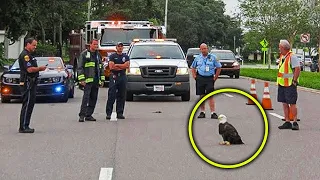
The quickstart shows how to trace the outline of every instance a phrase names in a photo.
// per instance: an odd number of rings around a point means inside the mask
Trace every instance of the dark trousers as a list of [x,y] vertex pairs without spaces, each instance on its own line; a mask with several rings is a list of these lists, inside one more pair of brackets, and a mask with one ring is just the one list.
[[84,93],[83,95],[82,102],[80,110],[79,116],[85,117],[89,117],[92,116],[93,113],[96,105],[98,94],[99,88],[99,84],[97,81],[93,81],[95,82],[87,83],[86,84],[84,88]]
[[116,99],[116,110],[117,114],[123,114],[124,110],[125,103],[126,89],[127,79],[126,75],[117,76],[113,76],[111,75],[109,79],[110,79],[109,84],[108,98],[106,108],[106,113],[107,115],[111,115],[112,114],[113,106]]
[[20,116],[20,127],[21,131],[23,129],[29,128],[30,121],[31,117],[34,107],[36,100],[36,85],[35,81],[33,81],[27,80],[21,88],[22,98],[22,106]]

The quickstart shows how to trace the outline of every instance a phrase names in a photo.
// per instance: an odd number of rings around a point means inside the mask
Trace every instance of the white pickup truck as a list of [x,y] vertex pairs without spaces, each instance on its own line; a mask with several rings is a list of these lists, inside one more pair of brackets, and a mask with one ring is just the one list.
[[190,79],[188,65],[183,51],[178,43],[176,43],[174,39],[140,39],[132,43],[128,51],[128,55],[130,59],[130,67],[127,73],[127,77],[128,79],[126,101],[133,101],[133,95],[170,95],[181,96],[182,101],[190,101]]

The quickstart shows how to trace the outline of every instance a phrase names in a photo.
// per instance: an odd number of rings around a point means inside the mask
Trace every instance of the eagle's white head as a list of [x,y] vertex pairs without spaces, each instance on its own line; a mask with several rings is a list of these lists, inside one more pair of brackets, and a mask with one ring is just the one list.
[[223,123],[227,122],[227,117],[225,115],[221,114],[218,116],[219,123],[225,124]]

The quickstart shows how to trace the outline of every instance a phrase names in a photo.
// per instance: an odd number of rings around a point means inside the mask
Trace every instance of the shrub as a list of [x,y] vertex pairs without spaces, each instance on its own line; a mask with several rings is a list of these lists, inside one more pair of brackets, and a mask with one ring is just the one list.
[[38,42],[36,51],[34,52],[34,56],[56,56],[57,50],[55,46],[48,44],[43,44],[39,42]]
[[[258,69],[246,68],[242,68],[240,72],[240,75],[243,76],[260,79],[268,81],[276,82],[278,70],[276,69]],[[320,77],[320,73],[319,73],[303,71],[300,73],[299,80],[299,86],[320,90],[320,80],[319,82]]]

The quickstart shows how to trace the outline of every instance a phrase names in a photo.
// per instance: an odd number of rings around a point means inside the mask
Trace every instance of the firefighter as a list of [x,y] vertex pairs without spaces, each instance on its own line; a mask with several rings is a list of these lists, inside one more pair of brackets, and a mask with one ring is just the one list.
[[84,88],[82,102],[79,115],[79,122],[90,121],[97,121],[92,115],[94,111],[96,105],[98,94],[99,86],[103,86],[103,82],[105,81],[105,77],[103,71],[102,58],[98,50],[98,40],[93,38],[90,42],[89,49],[85,50],[81,53],[79,57],[78,70],[78,79],[80,83]]
[[19,133],[34,133],[34,129],[30,128],[29,126],[31,117],[35,103],[36,99],[36,93],[37,79],[39,75],[39,71],[44,71],[46,68],[46,66],[42,66],[38,67],[36,59],[30,54],[35,51],[37,45],[37,41],[33,38],[28,38],[25,42],[25,48],[21,53],[19,56],[20,79],[21,90],[22,96],[22,106],[20,116],[20,122]]
[[124,53],[123,52],[123,43],[119,42],[118,44],[117,42],[116,48],[117,52],[109,56],[109,67],[111,72],[109,84],[108,98],[106,108],[106,120],[111,119],[111,116],[114,102],[117,100],[116,105],[117,118],[120,119],[125,119],[124,114],[123,116],[125,103],[126,87],[127,82],[126,71],[129,67],[129,57]]

